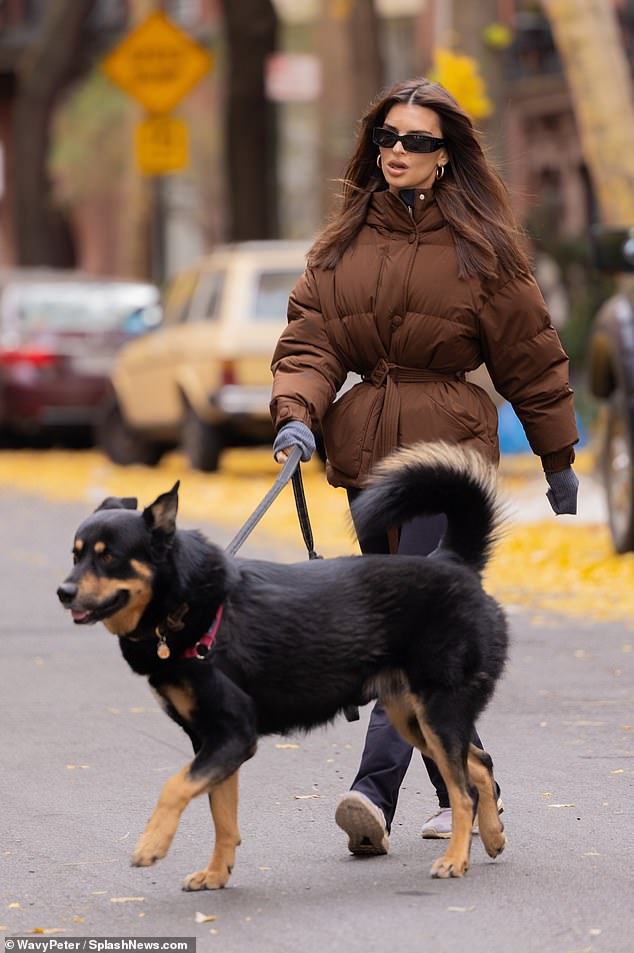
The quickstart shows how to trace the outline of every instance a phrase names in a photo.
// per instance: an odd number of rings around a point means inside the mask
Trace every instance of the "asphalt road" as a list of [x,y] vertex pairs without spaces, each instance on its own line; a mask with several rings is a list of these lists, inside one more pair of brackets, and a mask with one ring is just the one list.
[[[223,953],[411,953],[630,953],[634,950],[633,795],[634,761],[633,630],[622,625],[547,619],[536,625],[527,615],[512,614],[512,652],[506,674],[479,728],[495,761],[504,799],[508,849],[492,862],[475,838],[470,871],[463,880],[431,881],[428,870],[443,844],[419,838],[420,824],[434,807],[431,787],[418,759],[414,759],[404,785],[387,858],[352,859],[332,814],[355,772],[368,712],[354,725],[343,720],[307,737],[267,738],[241,773],[241,846],[231,886],[217,893],[187,894],[180,891],[182,877],[206,864],[213,843],[208,807],[202,799],[188,807],[169,856],[153,869],[132,869],[128,859],[165,779],[189,760],[188,739],[160,712],[144,681],[132,675],[119,655],[116,640],[101,627],[75,629],[57,603],[55,589],[67,571],[73,529],[86,512],[83,506],[49,503],[4,489],[1,502],[3,609],[0,622],[2,752],[1,756],[0,925],[5,936],[49,930],[48,937],[198,937],[198,951],[222,949]],[[197,913],[216,919],[196,923]],[[248,543],[243,552],[262,554]]]

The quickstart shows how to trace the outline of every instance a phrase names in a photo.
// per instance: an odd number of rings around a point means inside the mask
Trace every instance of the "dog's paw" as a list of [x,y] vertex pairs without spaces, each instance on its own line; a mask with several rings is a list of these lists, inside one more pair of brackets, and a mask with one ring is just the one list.
[[215,890],[224,888],[230,879],[231,869],[226,867],[224,871],[214,870],[210,870],[209,868],[202,871],[195,872],[187,876],[184,881],[182,887],[183,891],[188,891]]
[[138,867],[148,867],[153,865],[159,860],[163,859],[168,852],[170,841],[166,842],[156,838],[144,834],[140,839],[131,858],[131,866]]
[[436,879],[462,878],[470,866],[467,860],[457,861],[445,855],[436,860],[430,869],[431,877]]
[[490,857],[495,858],[502,853],[507,845],[507,837],[502,828],[499,832],[483,841],[487,853]]

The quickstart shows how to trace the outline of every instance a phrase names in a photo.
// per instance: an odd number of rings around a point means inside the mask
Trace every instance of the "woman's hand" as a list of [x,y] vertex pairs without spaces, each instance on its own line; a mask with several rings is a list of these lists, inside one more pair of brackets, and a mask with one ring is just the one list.
[[293,446],[299,446],[302,451],[301,461],[306,462],[310,460],[315,450],[315,440],[312,431],[303,422],[292,420],[282,426],[278,432],[273,443],[273,455],[276,462],[282,464],[286,461]]
[[569,514],[577,514],[577,497],[579,482],[572,468],[572,466],[560,471],[545,474],[548,483],[550,488],[546,494],[552,508],[556,515]]

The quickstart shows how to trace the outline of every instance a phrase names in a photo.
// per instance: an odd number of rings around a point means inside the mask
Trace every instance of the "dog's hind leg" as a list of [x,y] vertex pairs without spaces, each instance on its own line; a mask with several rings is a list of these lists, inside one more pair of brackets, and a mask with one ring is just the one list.
[[498,810],[496,785],[494,780],[492,759],[488,753],[471,744],[469,748],[468,759],[468,765],[469,777],[478,790],[478,825],[481,840],[489,856],[496,857],[504,850],[507,840]]
[[440,878],[462,877],[468,868],[474,810],[474,799],[467,790],[466,751],[464,755],[450,752],[439,736],[431,727],[426,717],[422,702],[414,694],[404,694],[399,696],[380,700],[391,722],[404,739],[414,746],[425,756],[435,761],[446,785],[452,810],[452,833],[445,855],[436,860],[431,870],[431,876]]
[[235,863],[235,852],[240,843],[240,835],[238,827],[238,772],[236,771],[214,789],[209,796],[215,832],[215,841],[213,854],[207,869],[188,875],[183,884],[183,890],[191,891],[219,889],[225,886],[228,882]]

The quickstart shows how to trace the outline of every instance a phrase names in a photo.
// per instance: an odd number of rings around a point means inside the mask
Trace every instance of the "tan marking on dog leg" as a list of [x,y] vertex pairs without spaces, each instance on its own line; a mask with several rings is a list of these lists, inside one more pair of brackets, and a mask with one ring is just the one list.
[[430,756],[435,762],[446,786],[452,811],[452,832],[445,854],[434,862],[431,869],[432,877],[439,878],[462,877],[468,870],[473,821],[473,803],[466,786],[467,779],[466,770],[462,770],[448,754],[443,743],[426,721],[424,707],[416,696],[412,696],[412,705],[417,716]]
[[481,840],[489,856],[495,858],[504,850],[507,840],[497,806],[497,797],[495,781],[492,773],[481,759],[481,750],[471,743],[468,758],[468,768],[471,781],[477,788],[479,797],[478,804],[478,827]]
[[182,813],[192,799],[208,790],[213,782],[209,778],[193,779],[190,774],[190,764],[167,781],[162,790],[155,809],[137,845],[131,861],[132,866],[150,866],[167,854],[178,825]]
[[222,889],[228,882],[235,863],[235,852],[241,841],[238,825],[238,770],[212,790],[209,797],[215,832],[215,841],[213,854],[208,866],[205,870],[192,873],[184,880],[183,889],[187,891]]
[[159,694],[166,699],[182,719],[190,722],[197,707],[195,695],[190,685],[183,683],[182,684],[162,685],[159,690]]
[[419,722],[412,703],[411,694],[404,694],[399,696],[393,696],[387,699],[382,699],[381,703],[391,723],[405,741],[415,747],[426,757],[431,757],[421,730]]

